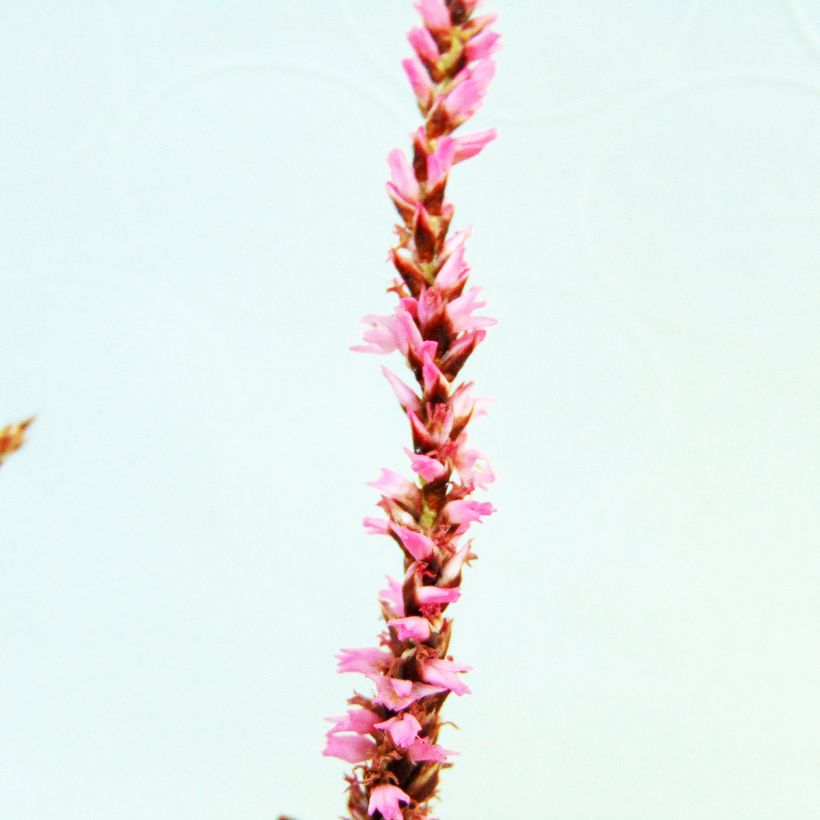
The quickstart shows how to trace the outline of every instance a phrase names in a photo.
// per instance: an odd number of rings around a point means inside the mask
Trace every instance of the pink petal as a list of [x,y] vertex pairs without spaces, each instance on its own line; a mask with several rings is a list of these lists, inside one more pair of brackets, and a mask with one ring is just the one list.
[[416,739],[421,727],[420,723],[411,714],[405,714],[400,717],[397,716],[381,723],[376,724],[375,727],[388,731],[395,745],[400,748],[405,749],[411,745]]
[[352,763],[361,762],[372,757],[377,747],[373,741],[360,735],[338,735],[334,734],[327,736],[326,745],[322,753],[325,756],[334,756]]
[[425,24],[431,31],[438,32],[448,31],[451,27],[451,23],[449,11],[442,0],[419,0],[415,3],[415,7],[419,12]]
[[469,694],[471,691],[457,674],[470,671],[470,666],[443,659],[430,659],[420,664],[420,671],[422,679],[429,683],[443,686],[457,695]]
[[409,81],[415,95],[419,102],[425,105],[429,102],[433,89],[433,85],[425,68],[417,57],[402,59],[402,66]]
[[427,158],[427,182],[428,188],[433,188],[439,182],[446,177],[454,161],[456,150],[456,142],[453,138],[447,137],[443,137],[437,140],[435,149]]
[[443,512],[447,519],[453,523],[458,524],[474,522],[480,522],[482,517],[492,514],[495,510],[489,502],[479,502],[471,500],[460,500],[447,503],[443,508]]
[[417,454],[405,447],[405,451],[410,459],[412,469],[422,477],[427,482],[434,481],[447,473],[447,468],[440,462],[436,459],[422,454]]
[[458,577],[464,564],[476,556],[470,553],[472,541],[468,541],[462,545],[454,555],[445,562],[442,568],[439,580],[440,583],[445,584],[453,583]]
[[445,604],[456,602],[460,598],[461,592],[458,587],[444,588],[436,586],[418,586],[415,591],[417,600],[420,606],[425,606]]
[[373,487],[386,496],[409,505],[421,505],[421,493],[418,486],[392,470],[382,468],[380,477],[377,481],[367,482],[367,485]]
[[392,530],[398,537],[404,547],[416,561],[424,561],[434,552],[435,546],[433,541],[428,537],[423,534],[399,525],[393,523]]
[[433,63],[437,61],[439,57],[439,52],[438,47],[434,39],[430,33],[426,28],[414,27],[409,31],[407,36],[409,42],[423,62]]
[[446,691],[446,687],[414,682],[382,676],[373,677],[378,693],[374,699],[374,703],[381,704],[394,711],[400,711],[405,709],[416,700]]
[[367,648],[347,649],[343,648],[335,657],[340,661],[337,668],[338,673],[353,672],[358,672],[366,675],[379,673],[389,665],[393,658],[391,653],[377,648],[365,647]]
[[482,451],[475,449],[465,449],[458,451],[453,461],[463,482],[467,484],[473,484],[481,489],[486,489],[489,484],[495,481],[495,476],[487,456]]
[[427,738],[418,738],[409,746],[407,757],[414,763],[425,761],[445,762],[449,755],[456,755],[459,753],[454,751],[445,749],[439,745],[431,743]]
[[397,636],[400,641],[412,640],[417,641],[425,641],[430,635],[430,624],[425,618],[417,616],[410,616],[401,618],[393,619],[388,621],[388,626],[395,628],[397,632]]
[[367,516],[363,518],[362,522],[368,534],[388,534],[390,530],[390,522],[383,519],[379,519]]
[[481,33],[471,39],[467,44],[464,51],[466,57],[469,62],[490,56],[498,50],[500,43],[501,35],[489,28],[485,28]]
[[379,591],[380,598],[387,603],[396,615],[403,617],[405,612],[403,599],[402,584],[390,576],[386,576],[388,584],[386,588]]
[[334,722],[334,726],[326,734],[330,735],[342,732],[351,731],[361,735],[371,733],[376,723],[382,719],[377,713],[365,708],[349,709],[345,716],[326,718],[327,721]]
[[402,381],[386,367],[382,367],[382,372],[389,382],[400,404],[405,411],[411,410],[418,414],[421,412],[421,401],[414,391]]
[[417,199],[419,194],[418,184],[405,154],[401,149],[393,149],[388,155],[388,163],[391,173],[391,181],[402,196],[407,200],[412,201]]
[[373,815],[378,810],[383,820],[402,820],[403,814],[399,804],[407,804],[411,802],[411,798],[399,788],[390,784],[382,784],[372,789],[368,808],[368,815]]
[[496,138],[497,134],[495,128],[456,138],[456,148],[453,162],[455,164],[475,156],[490,142]]

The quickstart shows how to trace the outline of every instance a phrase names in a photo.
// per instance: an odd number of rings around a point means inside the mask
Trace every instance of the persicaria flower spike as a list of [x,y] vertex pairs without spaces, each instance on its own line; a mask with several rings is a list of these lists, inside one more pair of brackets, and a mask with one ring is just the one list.
[[388,154],[388,194],[398,214],[397,241],[387,256],[398,274],[389,290],[399,297],[392,314],[364,316],[364,341],[352,349],[376,355],[401,354],[409,372],[404,378],[382,367],[409,429],[410,440],[402,473],[387,468],[369,485],[378,491],[381,516],[364,518],[365,530],[399,546],[404,568],[399,580],[389,577],[379,596],[385,627],[375,647],[340,650],[338,671],[362,674],[373,684],[372,695],[354,694],[347,715],[331,718],[324,753],[358,765],[348,777],[348,812],[352,820],[423,820],[430,817],[430,802],[437,794],[440,773],[454,753],[438,744],[442,706],[450,693],[460,696],[471,692],[463,676],[471,668],[449,654],[452,625],[448,609],[461,598],[462,571],[476,557],[464,532],[494,511],[491,504],[470,497],[495,479],[486,454],[467,445],[468,423],[486,412],[487,400],[472,398],[472,382],[457,382],[460,371],[496,321],[478,312],[485,306],[480,289],[467,287],[470,270],[464,254],[469,227],[448,235],[455,209],[446,196],[449,176],[456,165],[479,154],[497,136],[494,128],[462,135],[454,132],[480,108],[495,70],[493,56],[500,44],[492,15],[474,16],[478,0],[414,0],[421,22],[407,34],[414,54],[402,63],[424,122],[411,136],[410,153],[397,148]]

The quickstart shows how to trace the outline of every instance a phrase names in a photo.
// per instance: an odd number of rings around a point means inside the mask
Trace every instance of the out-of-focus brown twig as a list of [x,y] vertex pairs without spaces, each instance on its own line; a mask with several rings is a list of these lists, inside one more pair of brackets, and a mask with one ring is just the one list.
[[25,441],[25,434],[27,429],[34,422],[34,416],[21,422],[7,425],[0,430],[0,465],[12,453],[21,448]]

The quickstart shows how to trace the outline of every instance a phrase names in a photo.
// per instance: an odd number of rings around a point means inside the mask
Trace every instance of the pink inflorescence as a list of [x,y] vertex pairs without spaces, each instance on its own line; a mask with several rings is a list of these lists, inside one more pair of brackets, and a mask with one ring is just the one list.
[[495,320],[475,313],[484,306],[479,288],[469,288],[464,245],[469,229],[447,236],[454,209],[444,196],[451,166],[478,154],[495,136],[494,129],[458,137],[452,133],[478,110],[494,72],[493,54],[500,38],[491,28],[495,15],[473,16],[479,0],[417,0],[422,25],[408,32],[415,55],[402,62],[425,121],[413,135],[411,159],[398,149],[389,154],[390,179],[386,188],[399,214],[398,239],[389,256],[398,273],[391,289],[399,300],[391,316],[365,316],[364,343],[353,349],[383,355],[399,350],[418,384],[415,390],[386,368],[382,369],[410,426],[413,448],[405,450],[417,482],[386,468],[371,485],[382,495],[378,503],[386,517],[363,519],[367,532],[391,537],[404,554],[404,574],[400,581],[390,578],[380,596],[386,628],[377,647],[341,650],[338,671],[364,674],[376,687],[371,697],[355,694],[345,715],[332,718],[324,753],[357,764],[349,777],[348,809],[353,820],[421,820],[429,817],[429,802],[436,793],[440,771],[454,753],[438,745],[441,707],[449,694],[469,694],[463,675],[470,668],[448,655],[452,623],[445,613],[459,598],[462,568],[474,558],[467,534],[469,527],[494,511],[490,503],[469,499],[475,489],[485,489],[495,478],[484,452],[468,447],[466,429],[471,419],[485,413],[487,401],[472,396],[472,382],[454,383],[460,370]]

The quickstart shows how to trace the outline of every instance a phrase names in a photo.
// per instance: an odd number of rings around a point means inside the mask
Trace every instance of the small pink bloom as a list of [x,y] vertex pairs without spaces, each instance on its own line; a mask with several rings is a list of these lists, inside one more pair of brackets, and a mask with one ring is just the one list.
[[480,522],[482,517],[490,515],[495,511],[492,505],[488,502],[480,502],[472,500],[459,500],[447,503],[443,509],[443,513],[449,521],[456,524],[460,524],[474,522]]
[[428,104],[433,90],[433,85],[425,68],[417,57],[402,59],[402,65],[415,95],[418,101],[423,105]]
[[486,27],[481,33],[471,39],[467,44],[464,51],[468,61],[478,60],[489,56],[496,52],[499,48],[501,36],[496,32]]
[[422,477],[427,482],[434,481],[446,474],[447,470],[446,466],[434,458],[421,454],[416,454],[405,447],[405,451],[410,459],[412,469]]
[[326,745],[322,753],[325,756],[334,756],[352,763],[361,762],[372,757],[377,747],[373,741],[361,735],[341,735],[333,734],[326,737]]
[[370,534],[388,534],[390,530],[390,522],[383,519],[379,519],[367,516],[363,518],[362,523],[369,535]]
[[453,163],[455,164],[475,156],[490,142],[496,138],[497,134],[496,130],[493,128],[487,130],[459,137],[455,139],[456,147]]
[[463,482],[467,484],[472,484],[481,489],[486,489],[489,484],[495,481],[495,476],[487,456],[482,451],[475,449],[459,449],[452,460]]
[[454,751],[445,749],[437,744],[432,744],[427,738],[418,738],[409,746],[407,757],[414,763],[426,761],[446,762],[448,755],[456,755],[459,753]]
[[390,576],[386,576],[388,584],[386,588],[379,591],[380,598],[387,603],[395,614],[400,617],[403,617],[405,613],[403,599],[402,584]]
[[496,319],[489,317],[472,316],[472,312],[486,305],[486,302],[477,300],[482,288],[475,287],[469,290],[448,304],[447,311],[448,315],[456,332],[492,326],[498,323]]
[[446,687],[391,678],[386,676],[373,676],[373,680],[376,685],[378,693],[374,699],[374,703],[381,704],[394,711],[401,711],[419,699],[443,692]]
[[459,76],[463,77],[449,94],[444,99],[444,106],[451,120],[458,124],[463,122],[474,114],[480,106],[489,83],[494,75],[495,65],[491,58],[485,58],[460,72]]
[[342,648],[336,657],[339,661],[337,669],[338,673],[357,672],[367,675],[379,673],[388,667],[393,658],[392,654],[379,648],[366,648],[348,649]]
[[393,524],[391,528],[407,551],[416,561],[424,561],[432,554],[435,548],[434,542],[428,537],[423,534],[399,525]]
[[417,616],[409,616],[390,620],[387,622],[389,626],[396,629],[398,639],[402,641],[408,640],[421,641],[425,641],[430,635],[430,624],[425,618]]
[[435,404],[426,426],[412,410],[407,413],[414,439],[415,444],[420,445],[422,449],[432,450],[444,445],[449,439],[453,421],[452,412],[449,406],[445,404]]
[[449,11],[442,0],[418,0],[415,5],[425,24],[432,32],[441,32],[448,31],[451,27],[451,23]]
[[419,187],[410,165],[404,152],[400,149],[394,149],[388,153],[388,163],[391,174],[391,180],[393,184],[402,196],[407,200],[417,200],[419,193]]
[[439,52],[438,47],[434,39],[430,33],[426,28],[414,27],[409,31],[407,36],[411,45],[423,62],[430,63],[435,63],[439,57]]
[[433,152],[427,156],[427,182],[428,188],[433,188],[442,180],[447,176],[453,164],[456,151],[456,142],[453,138],[447,137],[442,137],[436,141],[436,147]]
[[454,289],[464,281],[469,273],[469,269],[464,260],[464,248],[463,243],[455,246],[444,264],[439,271],[436,280],[436,287],[446,291]]
[[455,419],[461,419],[467,416],[471,418],[478,418],[487,414],[489,407],[493,404],[493,399],[483,398],[472,398],[471,391],[474,385],[474,382],[464,382],[451,394],[450,403]]
[[404,713],[401,717],[397,716],[383,722],[376,724],[375,727],[388,731],[395,745],[400,748],[406,749],[416,740],[418,733],[421,729],[420,723],[412,715]]
[[421,492],[418,486],[392,470],[382,468],[380,477],[377,481],[367,482],[368,486],[373,487],[383,494],[409,506],[421,506]]
[[470,670],[470,666],[443,659],[428,659],[420,664],[420,672],[422,679],[428,683],[443,686],[457,695],[470,694],[471,690],[457,675]]
[[354,351],[379,354],[388,354],[398,349],[405,357],[411,348],[415,350],[419,348],[423,341],[414,320],[400,304],[392,316],[368,315],[362,318],[362,323],[369,325],[369,329],[365,331],[363,338],[367,345],[360,345],[352,347]]
[[386,367],[382,367],[382,372],[387,379],[400,404],[405,411],[412,410],[418,414],[421,412],[421,401],[414,391],[402,381]]
[[403,814],[399,804],[407,804],[411,802],[411,798],[406,793],[396,786],[388,784],[382,784],[372,789],[368,809],[368,815],[372,815],[379,811],[383,820],[402,820]]
[[374,727],[382,718],[376,713],[366,708],[349,709],[346,715],[326,718],[327,721],[334,723],[334,726],[327,732],[327,736],[341,732],[353,732],[362,735],[371,733]]
[[416,594],[416,598],[420,606],[426,606],[446,604],[456,602],[460,598],[461,592],[458,587],[446,588],[435,586],[420,586],[415,589]]
[[439,579],[440,583],[447,584],[453,583],[458,577],[461,572],[463,565],[475,557],[471,552],[472,541],[468,541],[461,546],[455,554],[444,563]]
[[436,345],[433,341],[432,346],[432,353],[429,347],[422,350],[422,357],[423,367],[422,369],[424,389],[429,401],[434,396],[433,400],[439,400],[449,395],[449,384],[444,376],[436,365],[434,359]]

